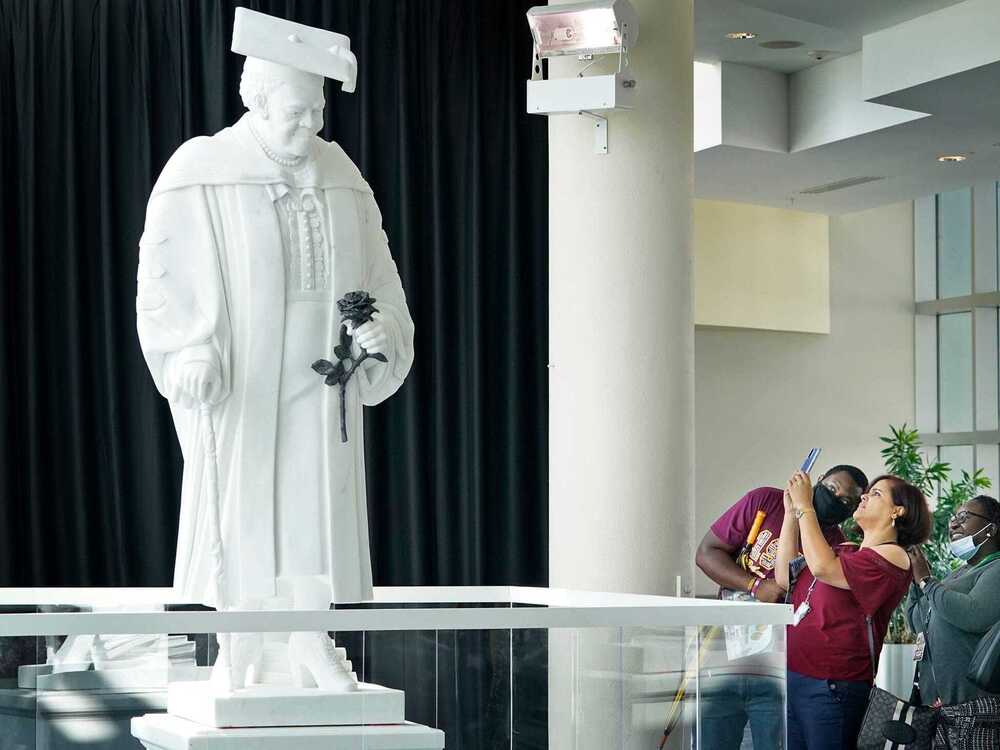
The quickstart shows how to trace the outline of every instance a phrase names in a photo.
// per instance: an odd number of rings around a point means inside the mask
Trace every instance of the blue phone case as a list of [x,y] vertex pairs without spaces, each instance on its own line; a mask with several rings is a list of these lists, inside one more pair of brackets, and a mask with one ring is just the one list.
[[807,456],[800,469],[805,473],[809,473],[812,469],[821,451],[821,448],[813,448]]

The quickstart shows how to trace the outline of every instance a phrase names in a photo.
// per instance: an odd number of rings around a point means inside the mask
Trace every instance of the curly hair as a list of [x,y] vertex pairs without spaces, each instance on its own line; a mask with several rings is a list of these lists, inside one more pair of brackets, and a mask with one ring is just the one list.
[[239,92],[244,105],[250,111],[265,108],[267,100],[271,93],[284,83],[281,79],[250,70],[244,69],[241,78]]

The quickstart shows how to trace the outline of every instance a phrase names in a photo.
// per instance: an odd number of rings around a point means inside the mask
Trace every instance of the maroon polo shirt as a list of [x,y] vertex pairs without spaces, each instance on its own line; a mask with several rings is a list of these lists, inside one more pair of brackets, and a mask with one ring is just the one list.
[[[743,547],[759,510],[763,510],[766,514],[761,530],[749,555],[749,571],[761,578],[774,578],[774,570],[784,514],[783,491],[773,487],[760,487],[749,492],[720,517],[711,527],[711,531],[722,541],[739,549]],[[839,527],[833,526],[822,529],[827,542],[832,546],[843,543],[845,539]]]

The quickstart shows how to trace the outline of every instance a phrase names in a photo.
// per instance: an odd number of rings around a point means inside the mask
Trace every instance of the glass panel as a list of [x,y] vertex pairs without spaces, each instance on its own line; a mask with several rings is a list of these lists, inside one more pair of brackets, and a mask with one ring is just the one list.
[[973,388],[972,365],[973,361],[972,332],[972,312],[964,312],[941,315],[938,319],[938,354],[940,431],[944,432],[973,431]]
[[1000,446],[994,444],[990,445],[976,445],[976,468],[983,470],[984,474],[991,482],[991,489],[986,494],[996,497],[997,493],[998,483],[1000,483]]
[[996,215],[997,219],[997,231],[996,235],[997,239],[997,258],[995,268],[997,272],[994,280],[993,289],[1000,289],[1000,182],[996,182],[995,186],[997,201],[997,211]]
[[[601,627],[452,629],[401,631],[336,632],[337,647],[345,649],[360,680],[405,692],[405,703],[377,698],[379,687],[368,683],[355,707],[361,721],[342,722],[360,735],[382,735],[405,705],[405,717],[438,729],[417,728],[428,744],[411,743],[408,747],[441,747],[499,750],[542,750],[553,747],[581,750],[686,750],[740,747],[746,750],[781,747],[785,731],[785,626],[630,625]],[[217,641],[246,656],[248,646],[256,650],[248,679],[260,685],[216,710],[241,712],[240,722],[275,721],[272,711],[245,713],[255,691],[264,698],[290,688],[289,633],[240,634],[242,646],[229,634],[165,634],[0,637],[0,750],[71,750],[89,748],[136,750],[136,737],[165,739],[172,748],[181,746],[187,723],[164,717],[170,690],[173,713],[196,712],[197,736],[205,739],[231,730],[211,728],[213,710],[206,699]],[[40,607],[4,605],[0,613],[8,632],[19,632]],[[423,617],[432,607],[498,607],[508,603],[429,603],[425,605],[354,604],[343,608],[421,609]],[[286,748],[287,731],[268,723],[253,730],[263,748]],[[90,618],[95,606],[45,605],[42,612],[59,614],[67,625],[78,626],[80,612]],[[191,627],[192,618],[177,618],[169,611],[161,621]],[[308,658],[323,661],[337,654],[325,646]],[[315,731],[328,737],[331,727],[317,727]],[[661,611],[678,606],[665,599]],[[11,613],[21,620],[12,628]],[[136,629],[148,627],[148,617]]]
[[957,481],[961,476],[961,471],[972,473],[975,461],[974,456],[974,451],[972,445],[963,445],[961,446],[941,446],[939,450],[939,460],[949,463],[951,468],[951,472],[950,476],[952,481]]
[[548,713],[549,697],[548,667],[549,661],[549,631],[542,629],[517,629],[511,631],[511,657],[512,667],[511,686],[512,746],[513,750],[544,750],[549,747],[548,731],[549,727]]
[[938,194],[937,199],[938,281],[938,298],[945,298],[971,294],[972,288],[972,192],[970,187],[966,189]]
[[[571,721],[557,729],[553,723],[550,744],[556,747],[571,747],[580,750],[621,750],[623,746],[623,723],[622,708],[626,687],[623,669],[623,636],[621,628],[583,628],[559,632],[551,631],[550,648],[556,648],[552,656],[559,659],[550,662],[550,710],[557,695],[562,694],[570,701],[568,706]],[[555,707],[556,720],[566,715],[566,707],[559,700]],[[561,693],[562,686],[569,687],[568,691]],[[559,744],[567,738],[571,744]]]
[[700,661],[698,669],[698,748],[705,750],[730,747],[760,750],[782,747],[786,730],[786,669],[785,628],[773,626],[738,625],[701,628],[699,641]]
[[990,431],[997,430],[1000,423],[1000,368],[998,360],[1000,349],[1000,338],[998,338],[998,307],[974,309],[975,345],[975,378],[976,384],[975,407],[975,422],[977,431]]

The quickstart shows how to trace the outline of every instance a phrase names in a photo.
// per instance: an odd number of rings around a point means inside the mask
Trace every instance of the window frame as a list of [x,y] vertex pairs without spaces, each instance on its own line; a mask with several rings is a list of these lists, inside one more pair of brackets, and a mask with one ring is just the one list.
[[[1000,217],[1000,184],[996,180],[972,184],[972,257],[970,287],[972,294],[945,298],[938,298],[939,240],[938,223],[939,211],[937,194],[914,200],[914,289],[915,403],[916,425],[922,442],[931,454],[938,454],[941,446],[972,446],[975,468],[982,468],[991,479],[1000,482],[1000,289],[998,285],[998,221]],[[939,360],[938,355],[939,315],[969,311],[972,315],[972,373],[973,427],[971,431],[941,431]]]

